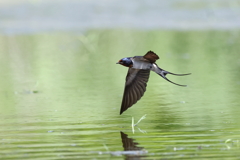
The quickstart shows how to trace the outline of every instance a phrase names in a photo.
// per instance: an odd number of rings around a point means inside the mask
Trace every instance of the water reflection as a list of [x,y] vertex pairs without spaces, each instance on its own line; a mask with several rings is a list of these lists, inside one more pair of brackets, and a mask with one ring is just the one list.
[[[59,159],[59,156],[69,159],[107,159],[113,156],[121,156],[113,158],[140,159],[145,156],[150,159],[173,159],[181,157],[185,159],[206,159],[206,157],[212,157],[216,159],[239,158],[240,122],[240,102],[239,71],[240,65],[239,50],[240,32],[203,31],[181,32],[167,31],[135,32],[119,30],[115,31],[90,31],[85,34],[85,42],[81,41],[81,36],[65,34],[1,36],[0,57],[1,64],[0,71],[0,111],[0,154],[2,159],[23,159],[30,158]],[[121,57],[132,55],[140,55],[149,49],[156,50],[164,61],[160,61],[162,68],[168,67],[172,71],[179,72],[184,68],[194,73],[189,78],[180,80],[172,78],[180,83],[186,82],[190,87],[176,87],[159,78],[158,75],[153,74],[148,85],[148,90],[142,100],[137,103],[136,108],[131,108],[122,116],[118,115],[119,107],[126,72],[125,68],[116,66],[114,62]],[[147,113],[148,117],[138,125],[147,132],[146,134],[136,131],[137,140],[144,148],[138,146],[137,142],[120,132],[131,133],[131,117],[139,118]]]
[[135,139],[129,138],[128,139],[128,135],[122,132],[120,132],[123,146],[124,150],[123,154],[125,155],[127,160],[133,159],[137,159],[136,160],[141,158],[142,157],[147,157],[143,155],[147,153],[147,151],[142,147],[138,147],[138,145],[137,147],[138,143],[133,141],[135,141]]

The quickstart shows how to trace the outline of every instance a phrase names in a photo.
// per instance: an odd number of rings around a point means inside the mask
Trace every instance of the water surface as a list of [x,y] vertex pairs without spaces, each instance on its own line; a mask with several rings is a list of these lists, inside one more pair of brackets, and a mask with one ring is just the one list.
[[50,32],[53,31],[85,31],[91,29],[103,29],[128,28],[141,30],[150,29],[163,29],[186,30],[201,30],[210,29],[219,30],[240,29],[240,0],[184,0],[161,0],[163,1],[155,0],[147,1],[149,0],[129,0],[89,0],[60,0],[56,1],[42,0],[1,0],[0,5],[0,31],[8,34],[23,33],[36,33],[46,31]]
[[[24,34],[20,35],[0,35],[0,65],[0,111],[0,155],[2,159],[129,159],[133,158],[144,159],[240,159],[240,110],[239,106],[240,80],[239,31],[136,31],[123,29],[125,30],[91,30],[83,34],[71,32],[40,33],[31,35]],[[116,64],[120,58],[144,54],[151,49],[161,57],[156,63],[162,68],[175,73],[193,73],[189,76],[179,77],[168,75],[169,79],[177,83],[189,85],[187,87],[180,87],[167,82],[155,73],[151,73],[146,93],[140,101],[120,116],[119,113],[127,68]],[[136,122],[146,113],[146,117],[135,128],[134,135],[132,129],[132,116]]]

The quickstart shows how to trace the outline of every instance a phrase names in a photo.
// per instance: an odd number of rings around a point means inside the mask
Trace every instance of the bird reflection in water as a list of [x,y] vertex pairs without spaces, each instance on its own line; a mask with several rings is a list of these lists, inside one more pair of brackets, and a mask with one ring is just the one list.
[[[119,152],[119,155],[125,155],[125,159],[128,160],[138,160],[142,158],[143,157],[147,157],[143,154],[147,154],[147,151],[142,147],[138,147],[137,145],[139,144],[136,142],[134,142],[135,140],[131,138],[128,138],[128,135],[122,132],[120,132],[121,137],[124,150],[125,151]],[[116,155],[116,152],[115,153]]]

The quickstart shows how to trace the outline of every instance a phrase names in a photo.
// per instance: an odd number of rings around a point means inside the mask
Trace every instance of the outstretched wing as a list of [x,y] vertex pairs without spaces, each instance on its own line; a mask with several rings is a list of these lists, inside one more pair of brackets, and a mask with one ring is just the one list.
[[125,88],[123,96],[121,108],[120,113],[121,114],[130,107],[138,101],[144,94],[144,93],[146,90],[147,83],[149,78],[150,70],[138,69],[133,68],[129,68],[128,73],[126,79]]

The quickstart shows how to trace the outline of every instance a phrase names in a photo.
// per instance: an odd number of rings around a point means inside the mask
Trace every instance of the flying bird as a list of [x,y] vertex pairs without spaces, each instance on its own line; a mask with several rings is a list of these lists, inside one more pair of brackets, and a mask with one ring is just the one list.
[[186,85],[181,85],[173,82],[166,78],[166,74],[170,74],[178,76],[182,76],[191,74],[192,73],[184,74],[177,74],[169,72],[158,67],[159,66],[155,63],[159,58],[159,56],[152,51],[148,51],[144,56],[140,56],[128,57],[120,59],[117,63],[129,68],[128,71],[126,78],[125,87],[122,102],[120,111],[120,115],[134,104],[139,100],[140,100],[146,90],[147,83],[149,78],[150,71],[153,71],[169,82],[179,86],[183,86],[186,87]]

